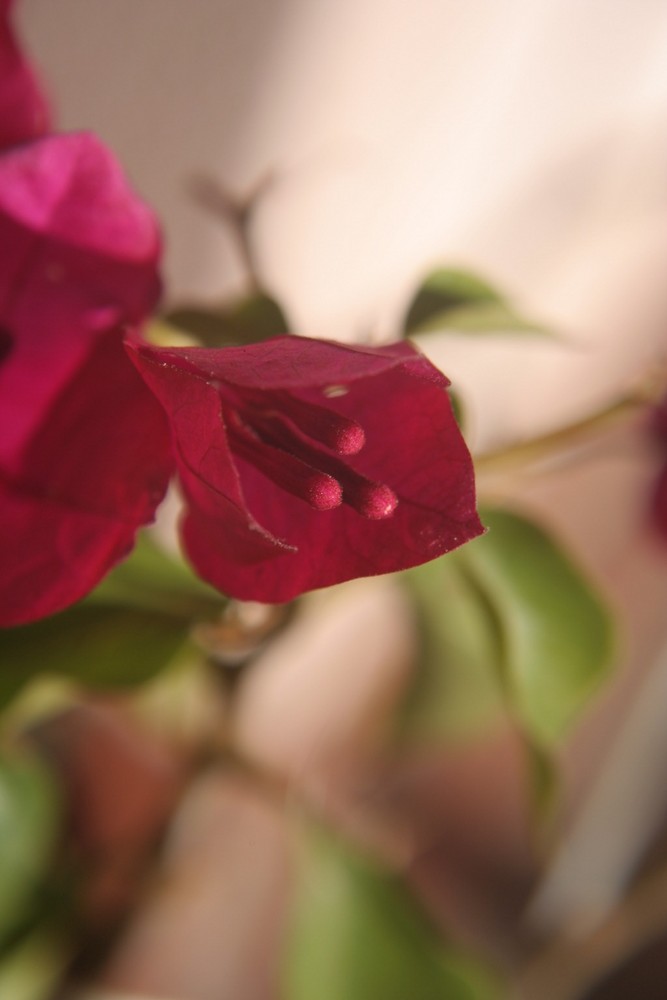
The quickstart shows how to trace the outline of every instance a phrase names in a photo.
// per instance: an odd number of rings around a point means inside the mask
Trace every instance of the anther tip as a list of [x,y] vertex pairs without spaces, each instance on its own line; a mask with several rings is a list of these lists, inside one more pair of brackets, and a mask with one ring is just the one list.
[[335,509],[342,503],[343,493],[341,486],[337,480],[327,474],[322,473],[314,476],[309,484],[308,491],[308,501],[311,506],[317,510],[324,511]]
[[364,491],[360,506],[361,513],[369,519],[378,520],[391,516],[398,505],[398,498],[392,489],[384,484],[371,483]]
[[341,455],[349,456],[357,454],[364,447],[365,441],[365,433],[363,428],[357,423],[351,422],[347,426],[340,428],[336,437],[335,446],[335,450]]

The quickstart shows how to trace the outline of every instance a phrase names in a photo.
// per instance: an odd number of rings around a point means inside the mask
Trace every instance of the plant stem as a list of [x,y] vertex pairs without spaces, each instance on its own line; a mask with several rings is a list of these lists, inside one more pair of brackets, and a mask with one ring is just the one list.
[[252,219],[260,197],[264,193],[272,178],[264,176],[245,196],[236,198],[231,195],[215,180],[206,176],[197,176],[191,181],[190,188],[195,200],[203,207],[223,220],[231,230],[242,265],[245,270],[250,292],[257,293],[262,287],[255,255],[250,234]]
[[646,406],[648,401],[645,395],[635,392],[621,397],[603,410],[548,433],[503,447],[482,453],[475,458],[475,465],[479,472],[491,472],[504,471],[511,468],[536,464],[584,445],[599,432],[618,422],[638,412]]
[[657,364],[647,371],[633,386],[603,409],[556,430],[522,441],[485,452],[475,457],[476,468],[481,472],[496,472],[519,466],[526,466],[542,462],[555,456],[562,455],[586,444],[600,432],[648,408],[661,404],[667,392],[667,369],[665,364]]
[[564,930],[558,937],[550,939],[542,950],[535,955],[520,972],[515,981],[516,997],[520,1000],[580,1000],[603,976],[621,965],[663,932],[667,921],[667,866],[663,865],[640,882],[618,905],[605,922],[584,939]]

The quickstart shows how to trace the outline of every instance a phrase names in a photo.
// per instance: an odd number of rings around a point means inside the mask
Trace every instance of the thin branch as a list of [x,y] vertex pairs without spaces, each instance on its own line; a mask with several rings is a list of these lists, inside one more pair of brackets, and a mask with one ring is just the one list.
[[603,409],[554,431],[506,446],[488,451],[475,456],[475,465],[478,472],[491,473],[540,464],[557,456],[564,456],[589,443],[602,431],[635,415],[650,406],[657,406],[663,399],[667,390],[667,375],[664,365],[659,365],[652,369],[631,388]]
[[273,174],[264,175],[244,196],[234,197],[214,178],[201,174],[191,178],[188,186],[190,194],[199,205],[211,214],[222,220],[230,229],[251,290],[257,292],[263,287],[259,274],[258,264],[251,234],[254,215],[260,200],[274,181]]
[[656,939],[667,927],[667,865],[663,865],[639,883],[616,908],[606,921],[586,938],[576,938],[565,933],[550,941],[543,950],[532,958],[514,980],[516,1000],[579,1000],[587,995],[587,991],[607,973],[620,965],[643,947]]

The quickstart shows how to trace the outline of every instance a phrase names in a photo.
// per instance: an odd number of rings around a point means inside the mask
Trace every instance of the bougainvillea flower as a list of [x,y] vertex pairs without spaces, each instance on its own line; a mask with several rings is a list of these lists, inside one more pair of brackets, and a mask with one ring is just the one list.
[[222,350],[153,347],[133,336],[127,344],[139,370],[168,413],[186,506],[182,529],[184,549],[201,577],[235,598],[283,602],[303,592],[353,578],[398,570],[425,562],[473,538],[483,530],[476,514],[472,462],[453,416],[446,391],[447,379],[407,342],[379,348],[356,347],[297,337],[280,337],[259,344]]
[[0,586],[0,624],[14,624],[51,614],[84,595],[131,548],[138,526],[151,519],[165,489],[172,468],[168,428],[162,411],[128,361],[122,345],[121,324],[138,323],[152,310],[160,290],[156,267],[160,249],[158,231],[152,214],[130,189],[114,159],[96,138],[88,134],[57,135],[18,146],[0,156],[0,563],[3,568]]
[[14,0],[0,0],[0,148],[5,148],[23,141],[33,139],[45,133],[49,126],[49,113],[47,104],[32,70],[17,44],[10,20],[10,13]]

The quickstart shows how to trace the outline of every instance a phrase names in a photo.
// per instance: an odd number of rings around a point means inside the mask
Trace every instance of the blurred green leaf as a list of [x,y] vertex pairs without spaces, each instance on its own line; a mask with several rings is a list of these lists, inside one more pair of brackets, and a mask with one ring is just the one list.
[[143,683],[168,664],[187,639],[189,628],[188,620],[152,611],[110,606],[97,606],[84,603],[52,617],[29,625],[0,630],[0,705],[6,705],[28,681],[42,674],[54,674],[73,679],[92,687],[111,688],[131,686]]
[[464,431],[466,424],[466,412],[465,407],[459,394],[450,388],[449,387],[448,393],[454,417],[460,429]]
[[171,309],[164,317],[167,323],[196,337],[206,347],[219,347],[254,343],[288,332],[288,323],[278,303],[269,295],[258,292],[217,309],[197,306],[184,306]]
[[135,686],[144,683],[169,664],[186,642],[193,622],[201,622],[217,617],[227,600],[196,577],[184,563],[169,556],[152,542],[147,533],[140,533],[133,553],[114,569],[83,602],[57,615],[29,625],[0,630],[0,707],[7,704],[29,681],[41,675],[54,675],[71,679],[91,687],[104,689]]
[[489,534],[466,547],[463,559],[468,572],[497,616],[502,637],[500,669],[508,696],[522,724],[539,741],[548,745],[558,740],[608,674],[614,645],[613,619],[596,591],[570,559],[540,527],[524,518],[503,510],[487,510],[481,513]]
[[[35,758],[6,755],[0,758],[0,946],[4,945],[13,932],[19,927],[30,910],[36,894],[51,858],[59,826],[60,810],[55,787],[47,770]],[[15,996],[0,989],[0,996]]]
[[541,325],[519,315],[500,292],[474,275],[466,272],[452,269],[440,269],[431,273],[425,280],[409,306],[404,323],[404,334],[409,335],[448,329],[462,332],[481,333],[504,332],[529,332],[543,334],[547,332]]
[[551,748],[547,748],[540,744],[524,731],[524,740],[523,745],[527,770],[529,801],[533,807],[535,817],[542,821],[550,820],[553,807],[557,805],[561,779],[558,761]]
[[42,931],[36,931],[0,957],[0,997],[10,1000],[51,1000],[55,995],[55,989],[68,963],[70,955],[63,945],[54,937]]
[[154,611],[184,619],[203,619],[218,614],[227,599],[198,578],[184,562],[173,558],[153,543],[147,532],[139,532],[134,550],[126,559],[113,569],[86,599],[86,604],[117,606]]
[[283,1000],[380,1000],[495,1000],[500,994],[485,970],[445,946],[400,882],[377,865],[346,850],[331,837],[320,832],[308,840],[299,879],[296,903],[286,952]]
[[447,696],[447,685],[461,681],[467,670],[480,700],[499,689],[535,752],[534,771],[545,789],[549,782],[549,768],[539,749],[554,745],[608,674],[613,648],[613,623],[610,615],[592,586],[551,538],[535,524],[505,510],[483,510],[482,517],[489,533],[435,563],[432,569],[424,567],[407,574],[426,626],[426,654],[421,682],[408,709],[408,726],[413,729],[424,719],[448,721],[453,706],[436,708]]
[[455,737],[483,728],[496,715],[502,704],[502,689],[495,669],[500,641],[498,622],[485,601],[480,600],[479,592],[462,570],[457,552],[405,573],[404,578],[414,596],[418,614],[422,647],[419,670],[405,708],[403,722],[408,733],[417,735],[422,739],[440,738],[444,735]]

